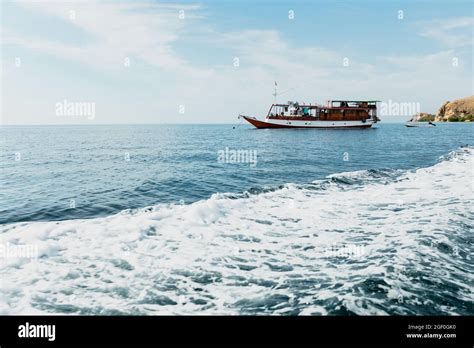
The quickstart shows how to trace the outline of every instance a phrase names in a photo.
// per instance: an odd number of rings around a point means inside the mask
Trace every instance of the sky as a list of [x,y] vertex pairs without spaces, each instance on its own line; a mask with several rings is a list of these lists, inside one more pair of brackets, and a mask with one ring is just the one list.
[[387,105],[409,105],[403,113],[390,108],[381,118],[385,122],[397,122],[407,120],[411,111],[435,112],[444,102],[473,94],[473,5],[471,1],[327,1],[240,0],[167,2],[159,1],[85,1],[2,0],[1,5],[0,41],[1,124],[122,124],[163,123],[237,123],[238,113],[263,118],[274,101],[274,86],[277,81],[278,102],[295,101],[324,104],[330,99],[379,100]]

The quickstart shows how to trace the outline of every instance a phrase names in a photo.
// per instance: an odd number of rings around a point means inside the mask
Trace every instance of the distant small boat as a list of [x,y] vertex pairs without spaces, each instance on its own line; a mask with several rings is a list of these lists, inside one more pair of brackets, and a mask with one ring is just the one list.
[[437,126],[433,123],[429,121],[430,122],[409,122],[405,123],[405,127],[433,127]]

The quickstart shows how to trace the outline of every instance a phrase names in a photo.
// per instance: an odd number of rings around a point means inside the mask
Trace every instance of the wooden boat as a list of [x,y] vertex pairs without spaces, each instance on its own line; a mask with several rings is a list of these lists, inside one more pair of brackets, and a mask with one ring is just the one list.
[[272,104],[264,120],[260,120],[254,117],[243,115],[238,115],[257,128],[370,128],[379,120],[377,117],[377,101],[361,101],[335,100],[328,102],[325,106],[316,104],[300,104],[297,102],[289,102],[285,104]]

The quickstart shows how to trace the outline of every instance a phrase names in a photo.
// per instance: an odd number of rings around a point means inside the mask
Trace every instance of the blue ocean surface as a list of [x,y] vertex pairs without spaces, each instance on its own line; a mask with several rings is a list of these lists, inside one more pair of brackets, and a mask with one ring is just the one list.
[[0,235],[4,256],[0,269],[0,314],[7,314],[183,314],[384,315],[474,315],[473,274],[473,124],[443,123],[431,128],[407,128],[400,124],[380,123],[376,129],[353,130],[291,129],[256,130],[246,125],[175,125],[1,126]]
[[[0,223],[59,220],[105,216],[127,209],[139,208],[162,203],[190,203],[209,198],[214,193],[241,193],[247,191],[254,193],[276,188],[287,183],[309,183],[335,173],[373,169],[412,169],[433,165],[441,156],[464,145],[473,143],[473,128],[471,124],[443,124],[430,128],[407,128],[400,124],[380,124],[377,129],[350,130],[278,129],[257,130],[245,125],[233,129],[233,125],[156,125],[44,126],[4,127],[0,129],[3,144],[0,159],[1,172]],[[218,162],[219,151],[246,150],[256,153],[257,164]],[[75,207],[70,208],[73,199]]]

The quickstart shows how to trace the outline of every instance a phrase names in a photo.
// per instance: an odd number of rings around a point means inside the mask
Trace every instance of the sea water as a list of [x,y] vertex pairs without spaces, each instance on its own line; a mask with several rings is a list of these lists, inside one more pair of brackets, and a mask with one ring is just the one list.
[[256,314],[313,315],[473,314],[473,166],[473,124],[442,124],[429,128],[407,128],[400,124],[380,124],[377,129],[353,130],[258,130],[242,125],[233,129],[232,125],[29,126],[0,128],[1,139],[0,246],[0,313],[5,314]]

